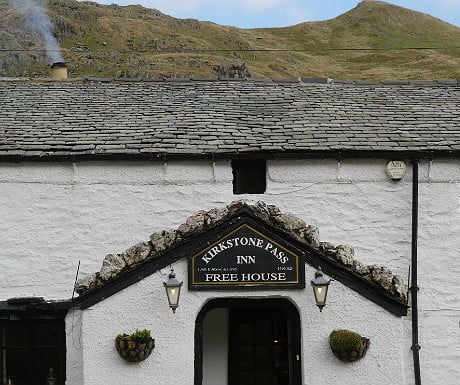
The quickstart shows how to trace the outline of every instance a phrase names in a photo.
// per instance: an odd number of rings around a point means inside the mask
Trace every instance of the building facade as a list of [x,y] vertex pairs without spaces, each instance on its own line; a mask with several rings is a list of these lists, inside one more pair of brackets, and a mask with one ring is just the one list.
[[[30,384],[54,379],[57,384],[143,383],[154,384],[277,384],[415,384],[413,303],[410,272],[417,271],[417,325],[421,382],[456,384],[460,351],[455,343],[460,333],[457,250],[460,245],[459,170],[459,87],[453,82],[418,84],[364,84],[304,79],[295,82],[231,81],[75,79],[63,82],[5,80],[1,81],[0,193],[2,248],[0,256],[0,300],[2,377],[5,384]],[[257,266],[238,277],[222,271],[202,278],[222,285],[194,285],[194,258],[221,260],[225,269],[241,268],[225,262],[238,257],[255,257],[280,263],[284,255],[295,261],[296,278],[284,284],[285,270],[276,270],[276,276],[252,276],[260,285],[241,279],[272,270]],[[116,353],[115,336],[149,328],[156,343],[152,354],[140,363],[128,363]],[[366,355],[358,361],[344,363],[333,355],[328,340],[331,331],[346,328],[370,339]],[[317,308],[310,283],[319,265],[332,280],[323,312]],[[164,285],[172,267],[183,284],[177,311],[170,311]],[[233,250],[211,250],[223,242],[242,237],[254,240],[252,246]]]

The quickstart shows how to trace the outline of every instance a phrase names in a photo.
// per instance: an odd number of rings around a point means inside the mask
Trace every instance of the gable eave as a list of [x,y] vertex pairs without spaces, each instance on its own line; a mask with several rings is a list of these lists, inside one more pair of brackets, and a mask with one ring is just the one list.
[[[392,295],[386,290],[374,282],[364,278],[348,267],[331,258],[327,253],[317,249],[301,241],[293,234],[270,223],[256,215],[248,205],[244,204],[222,221],[214,225],[195,232],[179,242],[166,249],[158,256],[151,258],[132,268],[124,270],[120,274],[104,283],[101,287],[97,287],[81,295],[73,300],[74,306],[82,309],[86,309],[138,282],[160,270],[169,266],[184,258],[189,258],[199,250],[203,249],[212,241],[218,238],[230,230],[244,224],[248,224],[262,230],[276,239],[282,239],[283,244],[287,245],[302,257],[303,262],[316,268],[320,266],[324,273],[393,314],[397,316],[407,316],[408,304]],[[256,287],[245,287],[244,290],[261,290]]]

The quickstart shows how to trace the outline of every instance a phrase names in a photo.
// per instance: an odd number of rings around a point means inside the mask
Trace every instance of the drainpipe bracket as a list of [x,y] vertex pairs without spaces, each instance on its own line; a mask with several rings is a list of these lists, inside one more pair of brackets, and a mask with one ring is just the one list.
[[411,349],[414,351],[419,351],[421,348],[422,347],[418,344],[414,344],[416,345],[411,346]]

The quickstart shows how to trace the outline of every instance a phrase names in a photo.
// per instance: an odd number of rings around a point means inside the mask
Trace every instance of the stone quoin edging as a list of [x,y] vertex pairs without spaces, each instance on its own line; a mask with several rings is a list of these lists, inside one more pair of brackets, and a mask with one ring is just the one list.
[[340,264],[348,270],[382,288],[390,295],[403,303],[407,303],[407,287],[402,278],[394,274],[387,268],[375,265],[365,265],[354,258],[354,249],[347,245],[334,245],[328,242],[319,242],[319,231],[316,226],[308,225],[302,220],[291,214],[283,213],[275,205],[268,205],[261,200],[252,206],[241,200],[233,202],[221,209],[214,208],[208,211],[201,210],[193,214],[181,225],[175,230],[166,230],[152,234],[149,241],[138,243],[120,254],[108,254],[104,259],[100,271],[78,280],[75,286],[76,292],[81,296],[103,286],[125,272],[131,270],[149,260],[160,256],[169,248],[185,241],[191,236],[205,231],[221,223],[230,217],[239,209],[246,207],[250,209],[253,214],[271,225],[289,233],[292,237],[305,244],[322,255]]

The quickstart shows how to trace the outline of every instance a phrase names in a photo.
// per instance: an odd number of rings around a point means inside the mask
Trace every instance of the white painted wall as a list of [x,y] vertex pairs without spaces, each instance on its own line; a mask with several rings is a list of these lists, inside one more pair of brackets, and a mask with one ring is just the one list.
[[[389,313],[334,281],[330,294],[330,302],[321,314],[314,302],[313,293],[310,288],[290,292],[266,291],[253,294],[243,290],[219,292],[187,291],[187,262],[183,260],[173,265],[179,279],[183,279],[185,288],[181,296],[181,304],[174,315],[169,309],[162,282],[167,280],[167,269],[158,272],[84,311],[82,332],[85,385],[94,385],[103,383],[163,385],[167,383],[178,384],[192,384],[194,375],[194,331],[196,318],[203,305],[211,299],[222,297],[251,297],[288,298],[298,308],[302,326],[302,345],[303,383],[310,385],[323,385],[326,379],[329,385],[358,384],[404,384],[404,371],[402,362],[403,320]],[[341,363],[332,355],[328,343],[328,336],[335,328],[348,328],[370,338],[372,344],[365,359],[352,364]],[[148,359],[138,364],[127,363],[117,355],[114,345],[114,339],[119,332],[132,332],[137,328],[150,328],[156,341],[156,348]],[[313,276],[314,270],[307,267],[307,277]]]
[[216,308],[209,311],[205,316],[203,322],[203,385],[228,385],[228,350],[229,346],[228,342],[229,332],[229,312],[227,308]]
[[[66,299],[71,296],[78,260],[82,261],[81,274],[98,271],[106,254],[121,252],[140,241],[146,241],[152,232],[177,227],[191,214],[198,210],[224,206],[234,199],[247,198],[251,202],[262,199],[319,227],[321,240],[352,245],[356,251],[356,258],[367,264],[381,264],[406,277],[410,260],[411,196],[411,171],[401,182],[392,182],[386,177],[384,161],[269,161],[267,191],[264,195],[233,196],[230,162],[220,161],[215,164],[204,162],[172,162],[165,164],[154,162],[94,162],[70,164],[38,163],[0,164],[0,300],[18,296],[43,296],[49,299]],[[458,276],[460,272],[457,253],[460,248],[460,161],[434,161],[421,163],[420,178],[419,280],[421,367],[424,383],[457,384],[459,376],[460,346],[455,342],[459,338],[460,305]],[[405,385],[413,385],[410,343],[410,322],[403,322],[404,345],[399,357],[404,366]],[[328,311],[325,315],[342,320],[341,315]],[[93,314],[92,309],[83,313],[83,322]],[[84,351],[89,353],[93,342],[88,339]],[[319,322],[319,314],[313,313],[311,322]],[[68,369],[69,377],[78,378],[72,372],[81,369]],[[125,326],[136,327],[128,316]],[[305,363],[305,373],[312,369]],[[331,294],[329,307],[335,299]],[[370,318],[368,325],[377,320]]]
[[82,311],[74,308],[67,313],[65,321],[66,345],[66,385],[83,385],[83,380],[82,376],[83,370],[83,355],[82,326]]

